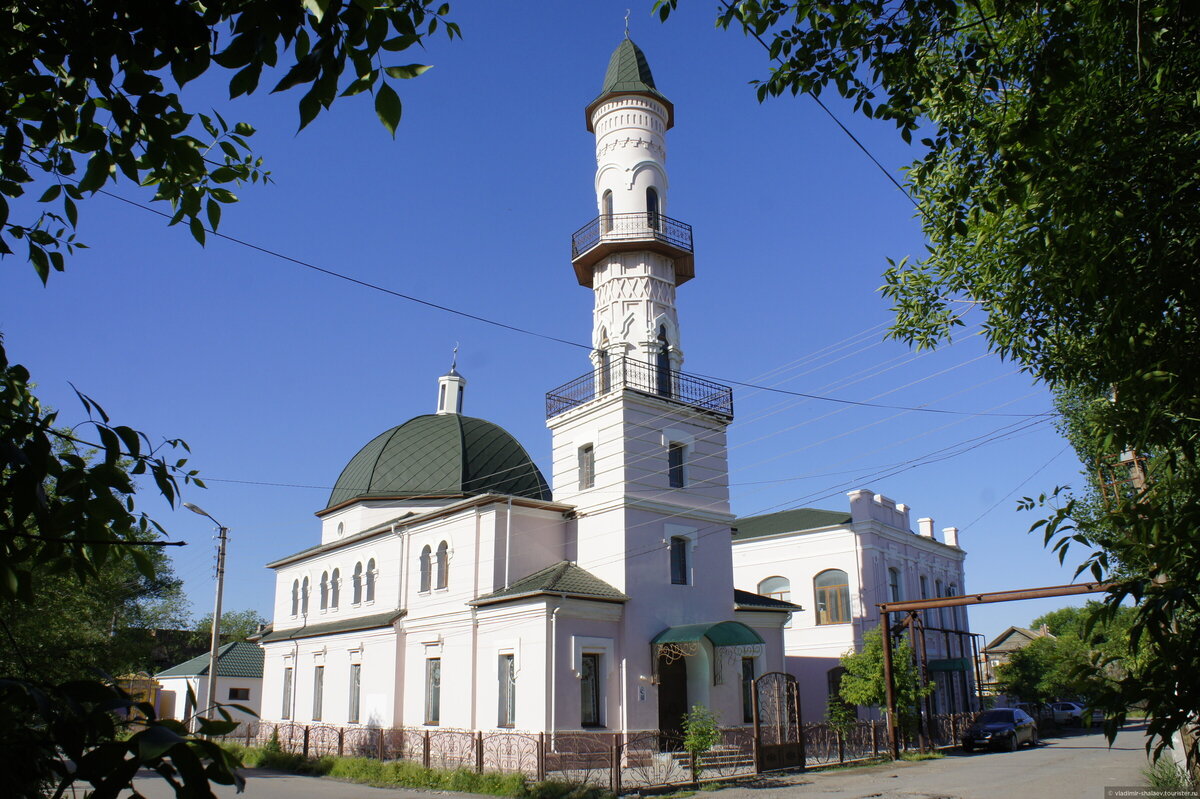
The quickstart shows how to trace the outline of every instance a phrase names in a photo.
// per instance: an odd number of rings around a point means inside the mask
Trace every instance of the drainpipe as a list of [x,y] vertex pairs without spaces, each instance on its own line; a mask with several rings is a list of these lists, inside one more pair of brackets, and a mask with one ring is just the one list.
[[561,598],[551,616],[551,647],[550,651],[551,663],[550,685],[551,689],[551,698],[549,720],[552,750],[556,745],[556,735],[557,727],[556,723],[557,695],[559,688],[557,681],[557,657],[558,653],[557,640],[557,616],[561,608]]
[[505,539],[505,563],[504,588],[508,588],[510,583],[510,563],[511,541],[511,524],[512,498],[510,494],[508,499],[506,512]]

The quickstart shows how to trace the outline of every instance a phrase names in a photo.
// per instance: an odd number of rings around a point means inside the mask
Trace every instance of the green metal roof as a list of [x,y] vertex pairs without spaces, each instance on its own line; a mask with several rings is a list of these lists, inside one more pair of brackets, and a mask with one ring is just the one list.
[[802,508],[740,519],[734,522],[735,532],[733,536],[734,541],[749,539],[787,532],[802,532],[834,526],[850,524],[852,519],[849,513],[811,508]]
[[390,626],[402,613],[394,609],[383,613],[342,619],[335,621],[279,630],[273,630],[262,637],[261,641],[265,643],[274,641],[299,639],[379,628]]
[[623,602],[628,600],[628,596],[612,586],[569,561],[562,561],[518,580],[507,587],[480,597],[469,604],[478,605],[542,594],[566,595],[571,597],[606,601]]
[[[264,655],[262,649],[255,643],[239,641],[223,645],[218,649],[217,670],[218,677],[247,678],[262,678]],[[210,655],[206,653],[196,657],[158,673],[155,678],[170,677],[202,676],[209,674]]]
[[668,129],[673,123],[673,105],[655,86],[654,79],[646,58],[641,49],[628,38],[625,38],[612,53],[605,75],[600,94],[588,106],[586,112],[589,130],[591,129],[591,114],[595,107],[605,99],[613,95],[632,94],[641,94],[651,96],[664,104],[668,112]]
[[735,610],[761,610],[787,612],[804,610],[801,606],[785,601],[738,589],[734,589]]
[[517,440],[500,427],[485,420],[453,414],[421,415],[372,439],[351,459],[336,482],[327,505],[331,508],[352,500],[378,498],[455,497],[493,493],[550,501],[551,493],[543,475]]
[[669,627],[654,637],[651,642],[655,645],[697,642],[702,638],[707,638],[713,646],[731,646],[765,644],[759,633],[739,622],[731,621],[722,621]]

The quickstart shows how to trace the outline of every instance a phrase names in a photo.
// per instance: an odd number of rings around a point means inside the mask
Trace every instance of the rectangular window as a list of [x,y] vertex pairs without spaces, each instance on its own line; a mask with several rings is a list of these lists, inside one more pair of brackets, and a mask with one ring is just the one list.
[[670,542],[670,568],[672,585],[689,585],[688,550],[689,540],[683,537],[671,537]]
[[440,721],[440,698],[441,664],[440,658],[427,658],[426,663],[425,711],[425,724],[430,725],[438,725]]
[[348,716],[348,721],[354,723],[359,722],[360,718],[361,690],[361,664],[351,664],[350,669],[349,703]]
[[686,483],[685,462],[686,445],[678,442],[671,442],[668,446],[668,467],[669,487],[674,488],[684,488]]
[[583,653],[581,665],[581,727],[597,727],[602,726],[600,707],[600,663],[601,655],[597,653]]
[[498,690],[499,694],[498,727],[512,727],[515,723],[515,660],[513,654],[500,654],[498,662]]
[[753,723],[753,697],[754,657],[743,657],[741,661],[741,668],[743,723]]
[[250,688],[229,688],[228,695],[228,699],[231,701],[248,701],[250,698]]
[[284,668],[283,695],[283,700],[281,714],[281,719],[287,720],[291,718],[292,697],[293,683],[293,668]]
[[587,444],[579,448],[578,453],[579,485],[579,489],[588,489],[594,487],[595,477],[595,470],[594,447],[592,444]]
[[313,700],[312,713],[311,718],[315,721],[321,720],[323,707],[323,687],[325,666],[315,666],[314,671]]

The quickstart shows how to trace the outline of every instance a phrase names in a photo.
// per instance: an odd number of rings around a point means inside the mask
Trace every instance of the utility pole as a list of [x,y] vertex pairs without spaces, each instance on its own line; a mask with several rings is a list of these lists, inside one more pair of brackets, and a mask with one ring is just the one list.
[[217,705],[218,669],[218,656],[220,645],[220,627],[222,608],[224,568],[225,564],[228,530],[205,511],[192,503],[183,503],[186,508],[193,512],[206,517],[218,526],[218,549],[216,569],[216,580],[215,603],[211,633],[208,685],[208,704],[206,710],[210,710]]

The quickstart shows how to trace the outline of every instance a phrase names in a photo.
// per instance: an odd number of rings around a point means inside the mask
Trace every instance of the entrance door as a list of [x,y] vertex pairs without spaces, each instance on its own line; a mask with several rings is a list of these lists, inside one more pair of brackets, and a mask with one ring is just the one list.
[[[659,713],[659,730],[671,739],[682,739],[682,718],[688,710],[686,657],[676,657],[670,661],[665,658],[660,657],[658,665],[659,684],[658,689]],[[678,743],[670,748],[678,748]]]

